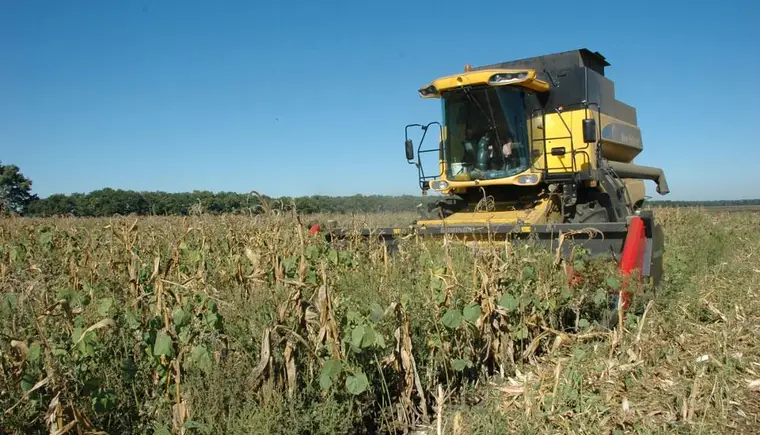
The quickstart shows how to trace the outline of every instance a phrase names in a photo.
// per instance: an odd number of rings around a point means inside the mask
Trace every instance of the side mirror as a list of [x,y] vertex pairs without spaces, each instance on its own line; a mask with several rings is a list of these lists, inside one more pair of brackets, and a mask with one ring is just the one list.
[[405,145],[406,159],[408,160],[412,160],[414,159],[414,155],[413,142],[411,139],[407,139],[406,141],[405,139]]
[[590,118],[588,119],[583,119],[582,123],[583,131],[583,141],[586,143],[597,143],[597,137],[596,124],[595,119]]

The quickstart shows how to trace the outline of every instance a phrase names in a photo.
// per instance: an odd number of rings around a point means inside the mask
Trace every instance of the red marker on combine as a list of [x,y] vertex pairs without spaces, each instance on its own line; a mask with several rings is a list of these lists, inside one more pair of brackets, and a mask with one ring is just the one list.
[[[646,257],[646,237],[644,220],[639,215],[631,218],[626,235],[623,248],[618,266],[618,270],[624,279],[619,290],[620,302],[624,311],[631,307],[631,291],[630,287],[633,282],[641,279]],[[565,273],[567,274],[569,287],[572,288],[580,284],[582,277],[571,265],[565,265]]]
[[[631,273],[636,273],[633,279],[639,279],[643,269],[646,250],[646,240],[644,223],[641,217],[636,216],[631,219],[625,241],[621,258],[619,265],[619,270],[624,277],[631,278]],[[623,309],[628,309],[630,306],[631,292],[627,289],[631,279],[626,279],[622,285],[623,289],[621,293]]]

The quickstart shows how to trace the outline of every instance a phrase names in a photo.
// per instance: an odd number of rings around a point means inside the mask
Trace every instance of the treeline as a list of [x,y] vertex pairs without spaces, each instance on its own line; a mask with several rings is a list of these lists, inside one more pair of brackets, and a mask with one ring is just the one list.
[[668,200],[664,201],[660,200],[656,201],[650,201],[649,204],[653,206],[662,207],[709,207],[713,206],[718,207],[745,206],[756,206],[760,205],[760,199],[746,199],[744,200],[722,200],[700,201],[672,201]]
[[401,196],[359,195],[339,197],[326,196],[286,197],[275,198],[266,196],[228,192],[197,191],[182,193],[152,192],[139,192],[106,188],[85,194],[79,193],[67,195],[57,194],[30,202],[26,207],[23,214],[27,216],[40,217],[63,215],[94,217],[120,215],[186,215],[200,212],[214,214],[233,213],[257,213],[267,207],[288,210],[295,206],[300,213],[330,212],[335,213],[370,212],[389,212],[412,211],[422,202],[428,201],[429,198],[410,195]]
[[[57,194],[45,198],[32,200],[25,208],[23,214],[27,216],[42,217],[61,215],[70,215],[82,217],[124,215],[185,215],[197,213],[221,214],[226,213],[258,213],[266,207],[290,210],[294,205],[300,213],[326,212],[331,213],[392,212],[413,211],[421,203],[431,201],[435,198],[409,195],[402,196],[362,195],[335,197],[331,196],[273,197],[227,192],[196,191],[183,193],[151,192],[139,192],[106,188],[85,194],[79,193],[67,195]],[[760,199],[747,200],[693,201],[651,201],[650,205],[656,207],[735,206],[760,205]]]

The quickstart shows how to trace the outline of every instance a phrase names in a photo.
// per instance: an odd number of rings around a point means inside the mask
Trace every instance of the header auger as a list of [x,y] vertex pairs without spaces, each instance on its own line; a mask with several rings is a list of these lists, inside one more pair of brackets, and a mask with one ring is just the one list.
[[[666,195],[669,189],[662,169],[637,165],[634,160],[644,149],[635,109],[616,99],[614,83],[605,76],[605,67],[610,65],[601,54],[584,49],[565,52],[477,67],[466,66],[464,72],[436,79],[417,90],[421,97],[441,100],[443,112],[441,122],[407,125],[405,131],[405,152],[408,163],[416,166],[422,194],[435,191],[442,196],[410,227],[369,229],[359,232],[364,236],[376,236],[388,240],[410,233],[430,237],[446,235],[469,242],[491,243],[495,240],[530,240],[557,250],[561,234],[575,234],[571,243],[563,243],[562,252],[569,256],[572,244],[580,244],[594,256],[613,256],[623,274],[635,273],[656,284],[660,273],[663,250],[662,233],[651,211],[644,211],[645,193],[644,179],[655,181],[658,194]],[[437,165],[431,170],[423,165],[421,155],[437,155]],[[333,229],[326,234],[331,238],[348,236],[352,231]],[[430,141],[434,132],[438,137],[434,145],[423,149],[423,144]],[[422,131],[416,148],[411,133]]]

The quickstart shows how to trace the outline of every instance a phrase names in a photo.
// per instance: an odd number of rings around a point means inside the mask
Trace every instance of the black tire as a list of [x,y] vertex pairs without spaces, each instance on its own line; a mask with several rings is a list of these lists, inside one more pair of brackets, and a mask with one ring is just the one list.
[[610,214],[608,209],[595,200],[581,204],[577,204],[568,221],[568,223],[599,223],[610,222]]

